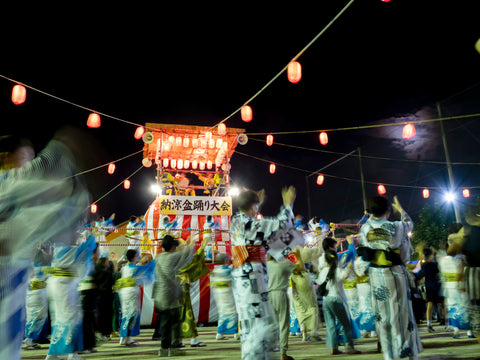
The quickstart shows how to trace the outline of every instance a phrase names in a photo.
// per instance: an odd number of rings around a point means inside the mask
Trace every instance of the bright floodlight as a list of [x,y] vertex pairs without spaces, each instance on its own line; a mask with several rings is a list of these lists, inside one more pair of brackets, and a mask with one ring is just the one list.
[[451,192],[446,192],[448,193],[445,193],[444,197],[445,201],[449,202],[453,202],[455,199],[455,194]]
[[151,191],[156,194],[161,194],[162,192],[161,186],[157,185],[159,184],[154,184],[152,185],[151,186]]
[[228,196],[237,196],[239,193],[239,189],[236,187],[231,187],[229,190],[228,194],[230,195]]

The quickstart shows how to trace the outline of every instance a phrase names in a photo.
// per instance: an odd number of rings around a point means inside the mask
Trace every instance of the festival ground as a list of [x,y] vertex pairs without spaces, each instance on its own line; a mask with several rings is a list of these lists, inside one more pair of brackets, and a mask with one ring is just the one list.
[[[419,329],[421,338],[424,345],[424,349],[419,358],[432,360],[463,359],[480,359],[480,345],[477,339],[468,339],[463,331],[459,339],[452,339],[453,333],[443,331],[444,326],[437,326],[433,325],[438,330],[434,333],[428,333],[425,325],[420,325]],[[140,345],[136,347],[127,348],[118,344],[118,338],[113,339],[98,348],[98,353],[87,354],[81,355],[85,360],[94,359],[110,360],[139,359],[154,359],[158,358],[159,341],[151,341],[153,329],[147,328],[142,328],[141,335],[135,338]],[[208,345],[202,348],[192,348],[187,341],[185,349],[187,355],[177,358],[186,360],[195,359],[240,359],[240,342],[232,339],[221,341],[215,340],[216,327],[199,327],[199,339]],[[321,329],[322,342],[302,342],[301,337],[295,336],[289,338],[289,354],[296,360],[331,358],[330,352],[325,345],[325,329]],[[334,358],[349,358],[361,360],[383,359],[382,355],[377,352],[377,338],[364,338],[356,340],[356,347],[364,354],[358,355],[338,355]],[[42,345],[43,349],[35,350],[24,350],[22,359],[44,359],[48,350],[47,345]],[[62,359],[67,358],[63,355]]]

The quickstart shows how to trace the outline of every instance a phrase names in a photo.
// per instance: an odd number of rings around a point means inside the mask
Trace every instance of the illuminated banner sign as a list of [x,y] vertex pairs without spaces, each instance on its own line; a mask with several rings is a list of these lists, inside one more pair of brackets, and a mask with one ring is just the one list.
[[176,215],[182,214],[187,215],[216,215],[220,216],[225,215],[229,216],[232,215],[232,201],[231,197],[217,197],[195,196],[182,196],[160,195],[158,200],[159,210],[159,214]]

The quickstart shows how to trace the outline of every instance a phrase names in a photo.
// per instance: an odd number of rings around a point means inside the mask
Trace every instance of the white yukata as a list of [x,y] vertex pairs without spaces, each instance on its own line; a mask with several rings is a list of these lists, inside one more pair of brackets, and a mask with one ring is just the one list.
[[41,266],[35,264],[32,271],[27,292],[26,303],[26,346],[33,346],[33,340],[40,340],[42,335],[42,331],[48,320],[48,301],[46,289],[47,283],[47,276],[43,274]]
[[471,330],[468,312],[468,308],[469,302],[468,295],[464,288],[463,276],[465,263],[463,255],[459,255],[455,256],[444,256],[438,260],[443,279],[442,288],[444,290],[445,302],[449,324],[449,325],[453,327],[456,334],[460,328],[460,330]]
[[83,315],[78,286],[79,282],[86,274],[93,264],[91,256],[96,247],[95,237],[91,234],[83,243],[78,246],[74,246],[55,244],[54,253],[51,267],[43,267],[44,271],[52,276],[47,279],[48,294],[53,298],[49,300],[53,308],[51,309],[54,314],[48,355],[56,355],[71,354],[83,349]]
[[[401,221],[389,221],[384,218],[377,218],[371,217],[361,228],[359,245],[375,255],[370,255],[368,273],[371,289],[371,297],[373,310],[376,320],[376,331],[379,337],[383,353],[385,359],[411,358],[416,359],[423,348],[419,337],[410,297],[410,291],[405,263],[409,261],[411,252],[411,246],[408,234],[414,227],[409,215],[402,211]],[[363,275],[359,265],[356,269],[358,275]],[[359,248],[358,252],[365,261],[366,257]],[[379,259],[387,259],[387,261],[379,261]]]
[[137,250],[140,254],[141,252],[141,240],[142,238],[141,229],[144,229],[146,224],[144,220],[140,222],[129,222],[127,226],[128,231],[125,234],[128,239],[129,243],[127,250],[132,250],[130,249]]
[[23,167],[0,172],[0,359],[16,360],[21,358],[22,341],[25,334],[25,302],[28,284],[29,269],[33,264],[32,258],[36,245],[47,240],[67,238],[73,234],[72,226],[83,217],[89,203],[88,194],[78,177],[71,177],[76,171],[70,150],[61,142],[52,140],[38,156]]
[[[262,262],[252,262],[247,258],[240,267],[232,269],[233,289],[237,311],[241,325],[241,359],[246,360],[271,359],[272,355],[270,352],[274,344],[274,323],[268,301],[267,282],[268,281],[266,264]],[[231,219],[232,247],[255,245],[264,247],[272,257],[279,261],[283,259],[298,246],[303,246],[303,237],[294,231],[294,216],[291,207],[282,207],[279,214],[275,217],[259,219],[250,219],[246,214],[238,213]]]
[[127,344],[133,342],[130,338],[140,334],[140,289],[139,285],[143,283],[149,283],[154,281],[155,275],[155,259],[144,265],[137,265],[133,263],[126,263],[121,269],[121,279],[117,280],[116,287],[118,286],[118,292],[120,300],[122,318],[120,328],[120,344]]
[[217,334],[223,335],[232,334],[238,334],[238,317],[235,305],[235,301],[233,296],[232,285],[231,266],[221,265],[216,265],[210,275],[210,282],[212,294],[218,310],[218,319]]

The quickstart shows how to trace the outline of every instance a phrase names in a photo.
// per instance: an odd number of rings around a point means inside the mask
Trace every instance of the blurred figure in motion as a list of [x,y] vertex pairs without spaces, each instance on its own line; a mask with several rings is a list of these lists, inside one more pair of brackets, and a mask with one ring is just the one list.
[[28,271],[33,264],[33,254],[38,244],[50,240],[58,242],[69,242],[75,235],[77,229],[74,225],[81,220],[89,204],[88,192],[79,177],[73,176],[77,171],[77,162],[75,157],[88,140],[79,130],[65,129],[57,133],[36,158],[32,144],[29,140],[14,136],[0,136],[0,359],[21,359],[21,349],[25,328],[25,302],[28,283]]

